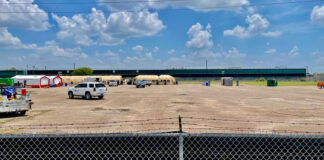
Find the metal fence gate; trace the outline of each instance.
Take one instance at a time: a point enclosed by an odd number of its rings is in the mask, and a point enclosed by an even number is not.
[[[0,135],[0,159],[5,160],[20,159],[24,160],[35,159],[127,159],[219,159],[223,160],[242,159],[258,159],[267,160],[280,159],[285,160],[289,159],[316,160],[324,159],[324,136],[308,135],[268,135],[236,134],[199,134],[177,133],[145,133],[141,134],[78,134],[44,135]]]

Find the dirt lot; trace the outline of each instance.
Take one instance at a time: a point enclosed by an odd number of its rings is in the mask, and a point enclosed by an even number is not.
[[[112,87],[108,88],[109,94],[102,100],[89,100],[77,99],[69,100],[67,94],[67,88],[30,89],[34,103],[33,109],[24,116],[16,117],[1,115],[0,120],[1,127],[0,133],[80,133],[89,132],[94,133],[109,132],[147,132],[170,131],[178,130],[178,121],[177,117],[180,115],[185,118],[182,119],[184,131],[191,132],[230,132],[269,133],[282,132],[282,133],[299,131],[304,132],[308,131],[313,132],[324,132],[324,90],[320,90],[315,87],[280,87],[272,88],[260,86],[253,86],[245,85],[238,87],[227,87],[216,85],[210,87],[206,87],[198,84],[184,84],[172,86],[153,86],[142,89],[138,89],[133,86],[126,86]],[[149,119],[149,121],[137,121]],[[155,119],[165,119],[163,120],[153,120]]]

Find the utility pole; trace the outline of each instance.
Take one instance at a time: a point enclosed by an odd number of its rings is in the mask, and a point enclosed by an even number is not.
[[[208,60],[206,60],[206,70],[208,70]]]
[[[47,69],[46,65],[45,67],[45,71]]]
[[[76,66],[74,62],[74,69],[75,71],[75,66]]]

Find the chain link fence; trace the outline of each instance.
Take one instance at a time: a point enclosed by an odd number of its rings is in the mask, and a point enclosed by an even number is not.
[[[284,160],[291,159],[302,159],[317,160],[324,159],[324,136],[316,135],[284,135],[240,134],[200,134],[178,133],[145,133],[141,134],[92,134],[30,135],[0,135],[0,159],[8,160],[19,159],[25,160],[34,159],[135,159],[220,159],[224,160],[245,159],[258,159],[267,160],[280,159]]]

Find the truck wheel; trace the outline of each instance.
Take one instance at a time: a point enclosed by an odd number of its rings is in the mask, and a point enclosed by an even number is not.
[[[69,99],[73,99],[74,97],[73,92],[70,92],[68,93]]]
[[[102,99],[103,99],[104,96],[100,96],[97,98]]]
[[[22,116],[26,114],[26,111],[20,111],[20,115],[22,115]]]
[[[85,99],[90,100],[91,98],[91,96],[89,92],[88,91],[85,95]]]

